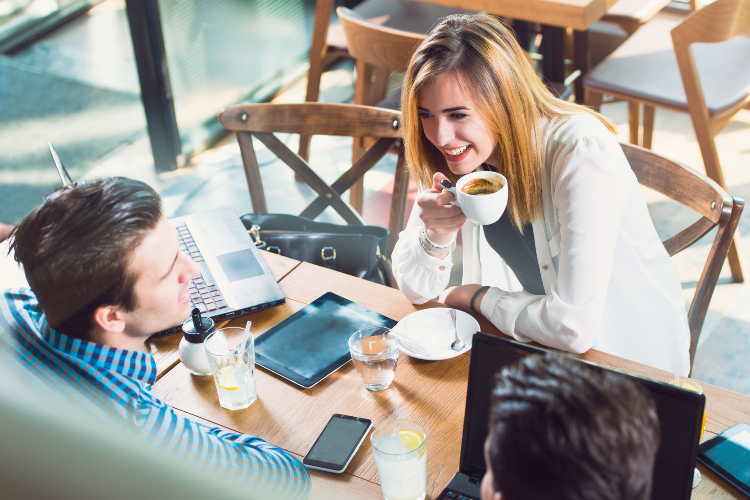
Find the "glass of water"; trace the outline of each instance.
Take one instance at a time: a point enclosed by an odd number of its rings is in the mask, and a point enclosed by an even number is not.
[[[396,333],[385,327],[368,327],[357,331],[349,338],[349,347],[354,365],[363,382],[366,389],[376,391],[387,389],[393,381],[398,360],[399,350],[399,341]]]
[[[219,398],[220,405],[224,408],[232,410],[247,408],[257,399],[254,371],[255,364],[254,339],[252,334],[243,342],[245,332],[243,328],[230,327],[217,330],[206,337],[204,346],[215,383]]]

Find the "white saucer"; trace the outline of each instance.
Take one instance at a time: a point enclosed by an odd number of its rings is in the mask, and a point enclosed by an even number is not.
[[[456,309],[456,323],[459,339],[465,343],[464,348],[459,351],[452,350],[450,346],[455,339],[452,334],[446,333],[452,331],[451,319],[448,308],[432,308],[415,312],[403,318],[393,329],[400,336],[414,339],[418,339],[429,332],[424,331],[424,327],[429,327],[430,323],[438,322],[446,327],[441,335],[445,337],[445,349],[430,351],[428,356],[427,353],[414,351],[400,342],[399,347],[400,351],[407,355],[418,359],[429,360],[440,360],[449,359],[462,354],[470,349],[473,335],[480,330],[478,322],[470,315],[460,310]]]

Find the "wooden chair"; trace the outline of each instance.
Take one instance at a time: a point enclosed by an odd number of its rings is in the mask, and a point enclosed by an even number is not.
[[[651,19],[672,0],[618,0],[606,13],[600,20],[617,24],[630,36],[643,24]]]
[[[352,9],[359,15],[371,22],[397,30],[421,34],[427,33],[437,20],[448,15],[468,12],[466,11],[422,2],[403,0],[365,0]],[[306,99],[307,103],[318,101],[321,77],[324,67],[338,57],[349,55],[348,45],[341,24],[331,24],[334,7],[334,0],[317,0],[312,41],[309,59],[310,63]],[[309,158],[310,136],[300,137],[299,155],[305,160]],[[377,81],[375,88],[385,89],[386,81]],[[375,77],[387,80],[387,76],[383,77],[383,72],[378,72]]]
[[[224,128],[236,132],[254,211],[264,213],[268,211],[259,168],[252,140],[253,136],[295,172],[298,177],[309,185],[319,195],[299,215],[313,220],[330,205],[349,224],[366,224],[360,215],[340,196],[377,163],[402,137],[401,112],[371,107],[347,104],[304,103],[300,104],[262,104],[227,106],[219,115],[219,120]],[[329,186],[310,167],[306,161],[293,152],[276,137],[273,133],[362,137],[375,137],[376,141],[350,168]],[[391,204],[388,228],[390,232],[387,253],[389,257],[404,224],[408,189],[408,179],[402,148],[398,158],[396,177]]]
[[[695,292],[688,314],[688,322],[691,336],[690,351],[690,363],[692,367],[701,331],[712,295],[716,286],[722,266],[730,246],[744,207],[744,200],[731,197],[724,189],[711,179],[683,165],[641,147],[628,144],[620,144],[640,184],[659,192],[695,211],[702,216],[699,220],[662,243],[671,257],[696,242],[714,228],[718,228]]]
[[[337,13],[346,38],[349,53],[356,61],[356,74],[354,104],[369,105],[400,111],[401,88],[386,96],[387,90],[386,85],[391,72],[405,72],[412,54],[426,36],[386,27],[368,21],[350,9],[338,6]],[[350,203],[360,213],[363,206],[363,181],[361,178],[350,190]],[[369,147],[371,142],[367,138],[355,137],[353,143],[353,158],[359,157],[362,153],[363,148]],[[408,185],[408,169],[397,165],[397,170],[407,177],[398,181]],[[399,161],[403,161],[403,156],[399,156]],[[399,143],[397,152],[402,149]]]
[[[657,18],[646,24],[584,78],[585,103],[598,109],[604,93],[629,102],[630,142],[651,149],[655,106],[690,113],[708,177],[726,189],[714,138],[739,111],[750,104],[750,54],[750,39],[738,36],[750,29],[750,0],[718,0],[688,16],[680,22]],[[733,277],[737,282],[744,280],[740,258],[738,233],[729,251],[728,257]],[[643,139],[639,140],[639,104],[644,103]]]

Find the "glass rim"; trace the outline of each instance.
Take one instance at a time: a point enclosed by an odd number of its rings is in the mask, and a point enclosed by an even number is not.
[[[382,455],[393,456],[402,456],[417,452],[424,447],[427,439],[427,433],[423,425],[415,421],[406,419],[392,419],[394,420],[389,420],[375,427],[370,434],[370,443],[372,448]],[[385,452],[377,448],[373,439],[378,430],[387,425],[396,423],[401,422],[416,425],[422,430],[422,439],[419,446],[405,453],[391,453]]]
[[[362,328],[352,334],[349,338],[348,344],[351,351],[359,355],[367,357],[383,355],[399,349],[400,341],[398,333],[388,327],[380,326],[372,326],[368,327]],[[384,349],[375,353],[365,353],[360,350],[355,348],[357,341],[370,337],[370,336],[362,337],[353,343],[352,340],[357,334],[365,330],[369,330],[370,329],[377,329],[386,330],[386,333],[395,337],[395,342],[393,346]]]
[[[216,333],[225,331],[226,330],[240,330],[244,335],[244,328],[240,327],[223,327],[215,330],[206,336],[203,342],[203,346],[205,351],[210,354],[214,356],[226,356],[237,355],[242,353],[248,350],[247,347],[241,351],[236,348],[232,349],[228,349],[221,353],[216,353],[209,349],[207,343]],[[248,342],[254,338],[251,332],[248,338]],[[254,346],[254,341],[252,345]]]

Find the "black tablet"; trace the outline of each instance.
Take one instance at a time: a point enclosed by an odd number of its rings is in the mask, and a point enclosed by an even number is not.
[[[348,340],[354,332],[368,326],[382,326],[393,328],[397,322],[380,314],[330,292],[323,295],[266,332],[255,340],[256,364],[304,388],[312,387],[351,360],[348,344]]]
[[[737,488],[745,495],[750,497],[750,424],[740,423],[700,445],[698,449],[698,461]]]

